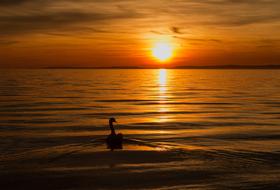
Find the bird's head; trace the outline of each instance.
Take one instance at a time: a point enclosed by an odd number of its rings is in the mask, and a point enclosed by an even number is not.
[[[112,124],[113,122],[117,122],[115,118],[109,118],[109,123]]]

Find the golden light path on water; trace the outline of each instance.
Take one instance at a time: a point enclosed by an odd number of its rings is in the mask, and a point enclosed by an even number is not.
[[[161,113],[162,113],[159,118],[159,122],[163,122],[166,121],[167,118],[166,117],[164,114],[165,113],[168,111],[169,111],[165,104],[167,96],[168,88],[168,83],[167,85],[168,79],[168,71],[165,69],[159,69],[158,74],[159,96],[159,110],[157,110]]]

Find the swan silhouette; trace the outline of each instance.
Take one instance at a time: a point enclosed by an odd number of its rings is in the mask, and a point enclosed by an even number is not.
[[[109,134],[106,140],[108,150],[109,149],[111,149],[112,152],[114,149],[122,149],[122,147],[123,135],[120,133],[116,134],[115,131],[113,124],[115,122],[117,122],[115,118],[110,118],[109,121],[109,125],[111,132],[110,136]]]

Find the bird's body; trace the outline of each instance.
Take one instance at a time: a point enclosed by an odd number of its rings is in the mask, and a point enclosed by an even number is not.
[[[107,146],[107,148],[112,150],[117,149],[122,149],[123,135],[120,133],[116,134],[115,131],[114,127],[113,126],[113,122],[116,122],[115,118],[110,118],[109,121],[109,125],[111,132],[110,136],[109,134],[106,140]]]
[[[122,145],[123,137],[121,133],[117,134],[116,136],[116,134],[112,134],[108,135],[107,140],[106,138],[107,144],[107,148],[112,150],[117,149],[122,149]]]

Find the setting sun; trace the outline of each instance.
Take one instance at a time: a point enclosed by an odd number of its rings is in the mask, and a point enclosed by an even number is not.
[[[152,49],[152,53],[154,57],[158,59],[160,61],[166,61],[171,58],[173,53],[173,49],[170,44],[162,42],[158,42],[160,43],[156,43]]]

